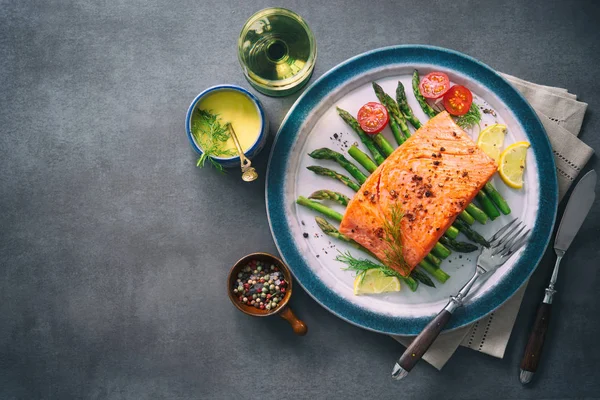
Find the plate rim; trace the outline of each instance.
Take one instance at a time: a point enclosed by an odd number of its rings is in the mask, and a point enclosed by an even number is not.
[[[555,224],[558,205],[558,189],[556,168],[550,143],[541,121],[526,99],[495,70],[477,59],[457,51],[441,47],[425,45],[399,45],[379,48],[362,53],[337,64],[312,83],[296,100],[282,121],[272,146],[267,166],[265,186],[265,202],[269,226],[276,247],[297,281],[314,300],[334,315],[352,324],[368,330],[391,335],[416,335],[430,321],[429,317],[408,317],[387,316],[368,310],[350,302],[325,285],[306,264],[288,229],[285,243],[275,235],[274,221],[278,217],[285,222],[285,204],[273,204],[269,197],[276,198],[275,193],[283,193],[283,185],[268,184],[277,179],[271,177],[274,163],[284,155],[286,164],[292,149],[283,153],[275,151],[284,131],[300,106],[304,106],[304,102],[314,102],[307,104],[309,112],[327,95],[318,93],[314,100],[305,100],[322,86],[332,85],[331,90],[338,89],[351,79],[380,67],[409,63],[402,61],[403,53],[409,53],[410,57],[421,59],[413,63],[430,64],[457,63],[449,61],[451,57],[467,63],[464,68],[471,67],[484,76],[478,80],[490,92],[490,87],[482,82],[490,81],[503,87],[493,89],[493,93],[508,107],[507,95],[511,99],[510,103],[519,102],[519,108],[509,107],[515,118],[531,141],[536,143],[534,149],[539,176],[549,172],[553,180],[545,175],[545,182],[552,181],[539,187],[538,213],[532,234],[543,232],[545,239],[530,243],[515,264],[516,272],[509,273],[493,289],[469,305],[468,310],[463,307],[456,312],[446,331],[458,329],[483,318],[502,306],[525,284],[538,265],[549,244]],[[468,77],[473,77],[464,70],[446,66]],[[399,58],[394,62],[387,62],[382,55]],[[498,293],[502,288],[511,292],[506,297]],[[359,71],[342,71],[351,66],[359,67]],[[336,84],[334,79],[337,72],[343,78]],[[375,62],[368,59],[375,55],[381,56]],[[306,118],[300,114],[300,126]],[[272,208],[281,208],[278,216]],[[504,95],[497,94],[501,89]],[[436,56],[438,63],[432,61]],[[292,139],[298,138],[296,133]],[[521,264],[533,265],[528,267]]]

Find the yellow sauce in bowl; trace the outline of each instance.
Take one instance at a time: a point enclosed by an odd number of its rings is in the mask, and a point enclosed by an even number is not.
[[[250,98],[240,92],[233,90],[223,89],[208,94],[198,103],[197,108],[204,110],[208,110],[212,113],[219,115],[220,120],[223,124],[231,122],[244,153],[248,151],[256,141],[261,131],[261,119],[257,108]],[[235,146],[233,141],[230,137],[222,147],[223,152],[232,149],[235,153]]]

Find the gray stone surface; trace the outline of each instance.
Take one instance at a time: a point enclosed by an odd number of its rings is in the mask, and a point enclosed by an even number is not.
[[[531,387],[522,388],[516,376],[528,326],[554,258],[548,252],[530,284],[505,358],[501,360],[461,348],[441,373],[422,362],[402,384],[389,378],[391,365],[404,348],[390,338],[356,328],[329,314],[298,287],[292,306],[311,328],[307,337],[294,337],[283,319],[256,320],[241,314],[227,301],[224,281],[230,265],[246,253],[262,250],[276,252],[264,213],[264,180],[268,147],[255,162],[262,179],[253,184],[243,184],[235,172],[225,176],[195,167],[195,157],[184,133],[184,116],[189,102],[204,88],[221,82],[246,85],[236,58],[236,39],[244,20],[255,11],[273,4],[268,2],[204,1],[4,1],[0,1],[0,314],[0,399],[90,399],[377,398],[452,398],[456,399],[591,398],[600,395],[598,271],[600,223],[598,202],[564,262],[542,373]],[[323,2],[280,1],[306,18],[317,37],[319,54],[315,78],[350,56],[381,46],[412,43],[433,44],[465,52],[499,70],[540,83],[568,88],[590,105],[580,137],[600,152],[600,102],[597,72],[600,61],[600,7],[593,1],[397,1],[381,2],[332,0]],[[297,96],[281,99],[262,97],[272,124],[271,136]],[[587,168],[600,167],[595,156]]]

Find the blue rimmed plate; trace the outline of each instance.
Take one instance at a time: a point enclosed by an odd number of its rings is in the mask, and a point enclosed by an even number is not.
[[[477,253],[465,255],[454,254],[442,263],[442,268],[452,276],[448,281],[432,289],[421,284],[415,293],[405,288],[399,292],[372,296],[354,296],[352,288],[354,277],[352,273],[342,270],[343,265],[334,260],[339,251],[350,250],[354,255],[364,257],[359,252],[321,233],[314,220],[316,213],[295,205],[295,199],[301,195],[306,196],[318,189],[331,189],[353,196],[352,191],[336,181],[315,175],[305,167],[311,165],[322,165],[346,173],[332,162],[312,160],[306,153],[320,147],[329,147],[342,152],[359,140],[337,115],[334,107],[339,106],[355,115],[359,108],[368,101],[377,101],[370,84],[376,80],[389,94],[394,95],[398,80],[403,81],[411,107],[420,120],[427,120],[411,92],[411,75],[415,67],[423,75],[434,70],[446,72],[453,83],[465,85],[472,90],[476,103],[484,108],[482,127],[495,123],[504,123],[509,127],[505,145],[524,140],[531,142],[525,173],[525,187],[521,190],[510,189],[495,177],[494,184],[512,207],[512,214],[474,228],[486,237],[514,217],[520,217],[534,230],[529,244],[494,274],[466,301],[465,306],[457,311],[447,329],[453,329],[469,324],[487,315],[506,301],[524,284],[537,265],[550,239],[557,209],[557,188],[555,167],[551,148],[543,128],[535,113],[522,96],[491,68],[470,57],[454,51],[436,47],[411,45],[383,48],[359,55],[335,67],[312,84],[296,102],[282,123],[271,152],[267,174],[266,195],[267,210],[272,234],[279,251],[299,283],[319,303],[340,318],[364,328],[387,334],[416,335],[474,272]],[[383,134],[394,144],[392,133],[387,127]],[[469,132],[475,140],[479,131],[477,127]],[[331,206],[342,212],[341,206]]]

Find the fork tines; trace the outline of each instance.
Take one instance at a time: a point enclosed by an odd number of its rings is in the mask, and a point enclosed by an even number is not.
[[[531,231],[530,228],[523,232],[526,228],[526,225],[520,220],[516,225],[515,222],[519,219],[515,218],[503,227],[495,234],[491,237],[489,241],[493,255],[498,255],[501,257],[506,257],[511,255],[523,246],[527,242],[528,236]]]

